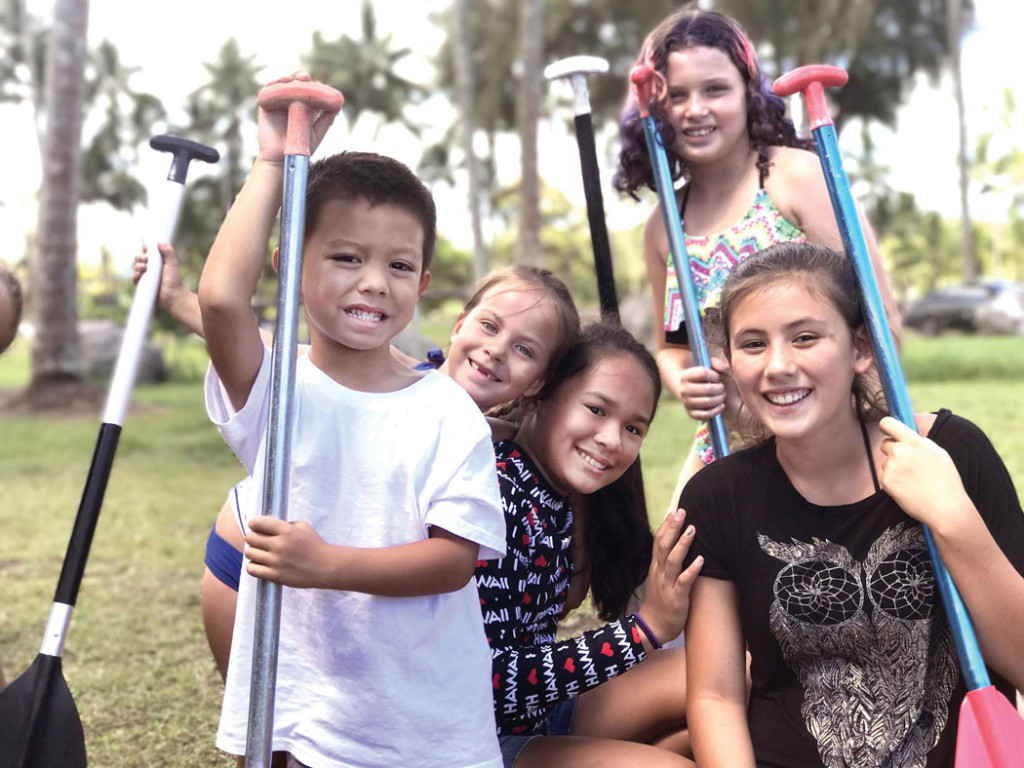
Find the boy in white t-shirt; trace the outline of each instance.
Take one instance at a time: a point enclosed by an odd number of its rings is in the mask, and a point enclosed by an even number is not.
[[[410,322],[418,298],[428,284],[436,216],[430,192],[403,164],[371,153],[344,153],[313,163],[308,176],[302,292],[312,345],[297,364],[287,522],[259,516],[258,499],[249,504],[245,556],[217,745],[236,756],[245,752],[257,576],[284,585],[272,750],[294,766],[415,766],[500,768],[490,689],[490,660],[472,577],[476,561],[504,554],[504,526],[489,429],[469,396],[449,378],[408,368],[390,353],[390,340]],[[285,112],[259,110],[259,152],[250,175],[219,231],[200,280],[199,297],[212,365],[206,384],[207,409],[225,439],[261,488],[270,385],[270,354],[261,339],[251,304],[281,201]],[[311,122],[311,152],[335,116],[325,113]]]

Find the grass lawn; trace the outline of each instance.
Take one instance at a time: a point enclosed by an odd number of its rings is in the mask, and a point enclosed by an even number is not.
[[[228,489],[243,473],[204,415],[200,382],[194,380],[137,389],[126,422],[64,656],[65,674],[83,718],[92,768],[230,766],[235,763],[213,748],[221,685],[206,647],[200,619],[198,587],[207,532]],[[99,426],[100,408],[95,415],[69,418],[0,414],[0,611],[0,662],[9,681],[28,667],[37,652]],[[919,411],[948,407],[980,424],[1001,452],[1019,489],[1024,485],[1024,339],[946,336],[938,339],[907,338],[904,356],[914,404]],[[679,403],[665,399],[645,445],[642,458],[652,521],[663,514],[694,428]],[[27,382],[28,354],[23,344],[0,359],[0,392],[20,388]],[[203,370],[193,351],[174,351],[179,365],[192,373]]]

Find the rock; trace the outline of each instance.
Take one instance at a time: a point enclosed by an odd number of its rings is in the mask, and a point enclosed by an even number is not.
[[[109,320],[81,320],[79,324],[79,352],[83,369],[83,375],[88,379],[109,379],[119,354],[124,336],[124,328]],[[148,384],[166,381],[167,373],[161,350],[154,344],[147,340],[141,349],[135,384]]]
[[[621,324],[638,340],[651,350],[655,349],[655,343],[652,314],[651,299],[649,292],[631,292],[621,300],[619,311]]]

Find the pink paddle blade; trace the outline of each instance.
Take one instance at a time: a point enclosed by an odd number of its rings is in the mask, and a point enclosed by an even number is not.
[[[968,692],[961,705],[955,762],[955,768],[1024,768],[1024,721],[1010,702],[991,685]]]

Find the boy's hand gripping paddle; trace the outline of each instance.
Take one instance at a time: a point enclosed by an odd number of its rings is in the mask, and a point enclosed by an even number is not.
[[[782,97],[803,92],[812,131],[846,253],[855,269],[872,348],[877,362],[884,393],[894,416],[916,432],[917,427],[906,384],[890,328],[885,316],[880,292],[846,174],[843,167],[835,132],[824,95],[824,87],[840,87],[847,82],[847,73],[837,66],[812,65],[799,68],[779,78],[774,85],[775,93]],[[1020,768],[1024,763],[1024,722],[1009,701],[991,685],[967,609],[943,561],[929,530],[924,529],[936,579],[953,635],[961,668],[968,691],[961,707],[956,755],[956,768]]]
[[[215,163],[220,157],[214,148],[174,136],[158,135],[149,140],[152,148],[173,154],[162,201],[152,206],[152,240],[147,244],[151,263],[136,288],[110,387],[100,430],[39,653],[31,666],[0,693],[0,768],[83,768],[87,765],[85,742],[79,714],[62,672],[62,651],[102,504],[149,321],[160,284],[162,260],[156,243],[171,242],[178,219],[189,162],[194,159]]]
[[[575,127],[597,279],[602,319],[618,325],[618,302],[615,288],[611,254],[605,216],[586,76],[590,74],[608,72],[609,65],[605,59],[591,56],[573,56],[554,62],[545,68],[544,75],[547,80],[569,78],[574,96]]]
[[[319,112],[339,112],[343,103],[342,93],[328,86],[301,80],[271,84],[259,92],[258,103],[265,111],[288,110],[278,268],[277,322],[271,356],[271,390],[262,501],[263,514],[282,520],[287,519],[287,492],[289,477],[292,418],[296,363],[297,334],[306,192],[309,163],[311,126]],[[258,580],[246,758],[248,768],[269,768],[271,758],[274,703],[281,603],[281,586],[265,580]]]
[[[703,330],[698,301],[688,261],[682,227],[675,199],[674,188],[666,154],[654,119],[649,112],[653,69],[648,65],[638,65],[631,70],[630,79],[635,90],[664,224],[669,243],[669,249],[678,283],[683,306],[687,335],[691,353],[697,365],[710,369],[711,363]],[[721,458],[729,454],[729,443],[722,415],[718,414],[710,419],[709,426],[715,458]]]

